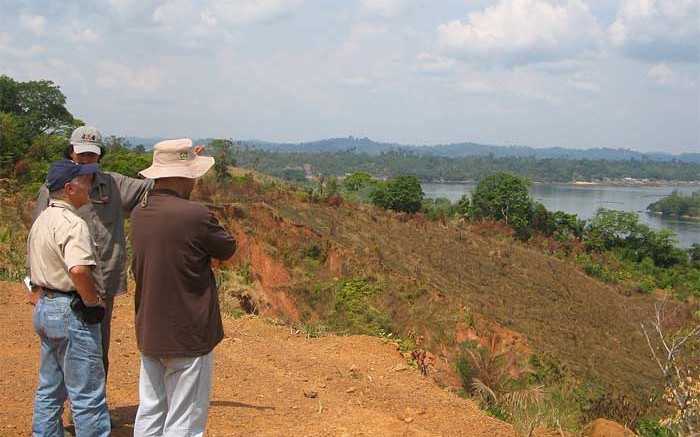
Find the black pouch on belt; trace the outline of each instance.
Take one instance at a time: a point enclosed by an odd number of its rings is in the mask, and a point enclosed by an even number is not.
[[[80,296],[76,294],[73,298],[70,305],[77,317],[84,323],[90,325],[101,323],[105,314],[105,308],[101,306],[90,307],[85,305]]]

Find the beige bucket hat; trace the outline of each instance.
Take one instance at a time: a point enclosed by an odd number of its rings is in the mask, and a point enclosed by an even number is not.
[[[198,178],[205,174],[213,165],[215,161],[213,157],[199,156],[195,153],[191,139],[177,139],[163,141],[155,144],[154,148],[152,165],[138,173],[144,177],[152,179],[171,177]]]

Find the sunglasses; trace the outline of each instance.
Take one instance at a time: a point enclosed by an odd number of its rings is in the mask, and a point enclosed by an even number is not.
[[[102,191],[101,184],[97,184],[97,186],[99,194],[99,199],[95,199],[91,197],[90,196],[90,200],[92,203],[99,204],[104,204],[108,203],[109,199],[109,196],[107,196],[103,195]]]

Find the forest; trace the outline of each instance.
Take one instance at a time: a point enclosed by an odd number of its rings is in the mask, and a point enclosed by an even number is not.
[[[700,189],[688,195],[684,195],[676,191],[654,203],[650,204],[647,208],[649,211],[672,216],[696,218],[700,218]]]
[[[410,174],[423,181],[477,181],[495,172],[505,172],[539,182],[556,182],[621,180],[625,178],[660,181],[700,181],[700,163],[672,161],[654,161],[646,159],[619,160],[550,158],[542,159],[531,157],[499,157],[492,155],[483,156],[449,157],[426,154],[419,154],[414,151],[401,149],[384,152],[376,156],[351,150],[346,151],[306,153],[298,152],[273,152],[236,142],[234,156],[240,165],[289,180],[303,180],[306,174],[304,166],[310,167],[312,174],[340,176],[361,170],[379,178],[392,177],[399,174]]]

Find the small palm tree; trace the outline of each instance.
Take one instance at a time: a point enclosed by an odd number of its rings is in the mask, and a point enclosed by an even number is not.
[[[471,349],[466,352],[473,371],[473,375],[469,387],[472,393],[487,408],[495,406],[502,407],[509,415],[514,411],[526,409],[533,405],[540,405],[544,399],[544,390],[542,385],[531,386],[523,388],[517,388],[515,382],[518,375],[531,372],[529,368],[524,369],[518,366],[515,354],[512,348],[505,347],[499,335],[493,334],[489,337],[487,346],[476,350]]]

